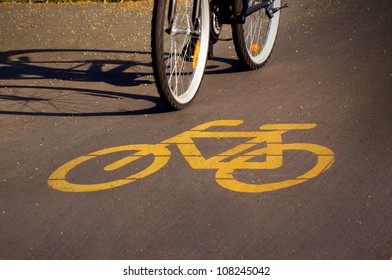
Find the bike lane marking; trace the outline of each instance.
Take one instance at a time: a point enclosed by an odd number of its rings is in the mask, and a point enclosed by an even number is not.
[[[104,149],[79,157],[68,162],[58,168],[49,176],[48,181],[49,186],[57,190],[68,192],[84,192],[104,190],[129,184],[156,172],[165,166],[169,161],[171,153],[167,146],[171,144],[176,145],[192,169],[209,169],[216,170],[215,178],[217,183],[222,187],[232,191],[254,193],[272,191],[297,185],[316,177],[330,168],[335,160],[334,153],[326,147],[317,144],[307,143],[282,143],[282,134],[292,130],[303,130],[315,128],[317,124],[269,124],[261,126],[258,131],[205,131],[212,127],[231,127],[240,125],[244,122],[240,120],[218,120],[202,124],[168,139],[156,144],[134,144]],[[133,154],[126,156],[104,167],[103,170],[107,172],[113,171],[126,166],[146,156],[153,155],[153,161],[148,167],[130,176],[111,181],[93,184],[74,183],[67,181],[67,174],[72,170],[82,164],[98,157],[125,151],[137,151]],[[317,164],[306,172],[292,179],[269,183],[256,184],[238,181],[233,174],[235,170],[272,170],[281,168],[283,164],[283,151],[302,151],[309,152],[317,156]],[[192,139],[242,138],[250,140],[245,142],[209,158],[205,158]],[[256,157],[264,156],[264,160],[251,161]],[[252,150],[262,143],[266,143],[265,147]]]

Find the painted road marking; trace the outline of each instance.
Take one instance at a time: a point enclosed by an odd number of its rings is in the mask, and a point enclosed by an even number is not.
[[[270,124],[261,126],[258,131],[206,131],[215,127],[233,127],[241,125],[244,121],[238,120],[217,120],[200,125],[161,142],[157,144],[138,144],[115,147],[100,150],[77,158],[66,163],[54,171],[48,179],[49,186],[57,190],[68,192],[85,192],[109,189],[129,184],[156,172],[165,166],[169,161],[171,153],[167,146],[175,144],[192,169],[209,169],[216,170],[215,177],[217,183],[222,187],[232,191],[254,193],[272,191],[297,185],[316,177],[330,168],[335,160],[334,153],[328,148],[317,144],[305,143],[282,143],[282,134],[292,130],[305,130],[314,128],[317,124]],[[103,171],[110,172],[125,167],[147,156],[152,156],[153,160],[149,166],[134,174],[105,182],[83,184],[69,181],[68,177],[69,173],[83,164],[99,157],[110,155],[120,152],[130,152],[134,154],[128,155],[105,166]],[[283,155],[284,151],[302,151],[314,154],[317,160],[314,166],[303,174],[299,175],[294,178],[270,183],[256,183],[242,182],[233,175],[238,170],[272,170],[281,168],[283,164]],[[202,153],[195,143],[194,139],[221,139],[223,138],[236,138],[245,139],[245,142],[209,158],[204,157]],[[264,143],[263,148],[258,148]]]

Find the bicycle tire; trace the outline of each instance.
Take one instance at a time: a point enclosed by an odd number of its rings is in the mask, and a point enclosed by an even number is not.
[[[160,96],[166,105],[172,110],[177,110],[185,108],[194,98],[197,93],[203,78],[208,55],[210,22],[209,9],[209,4],[208,0],[200,0],[200,11],[198,31],[197,35],[191,33],[190,22],[190,18],[192,18],[193,4],[194,0],[177,0],[173,20],[173,28],[168,32],[169,21],[167,16],[171,0],[155,0],[153,10],[151,37],[151,50],[153,71],[157,89]]]
[[[264,8],[246,17],[244,24],[236,23],[232,23],[232,32],[234,44],[237,56],[242,63],[247,69],[252,70],[258,69],[264,66],[268,60],[274,47],[278,29],[280,17],[280,11],[276,12],[272,18],[267,17],[265,8]],[[242,7],[242,0],[235,0],[235,9],[239,11]],[[281,0],[275,0],[271,5],[272,9],[281,6]],[[249,2],[257,3],[259,1],[250,0]]]
[[[115,147],[101,150],[79,157],[68,162],[58,168],[49,176],[48,183],[49,186],[54,189],[65,192],[89,192],[109,189],[118,187],[129,184],[137,180],[156,172],[166,165],[170,158],[171,153],[166,147],[166,145],[158,144],[153,145],[145,144],[141,144],[137,145],[128,145]],[[125,151],[136,151],[133,155],[125,157],[109,165],[104,168],[105,171],[112,171],[124,166],[145,156],[152,155],[154,156],[154,160],[150,165],[134,174],[115,180],[97,183],[85,183],[87,184],[71,182],[66,176],[75,168],[84,163],[91,160],[95,160],[99,157],[118,152],[123,152]]]

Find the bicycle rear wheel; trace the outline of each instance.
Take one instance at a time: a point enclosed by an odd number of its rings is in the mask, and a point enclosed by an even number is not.
[[[209,42],[209,31],[210,27],[209,6],[208,0],[200,0],[200,8],[199,12],[194,6],[197,0],[155,0],[153,12],[151,39],[153,69],[156,84],[159,94],[167,106],[171,109],[178,110],[187,106],[194,98],[199,88],[203,77],[207,59]]]
[[[272,18],[268,17],[265,8],[264,8],[246,17],[245,24],[237,24],[239,23],[232,24],[232,31],[235,48],[237,55],[240,60],[248,69],[252,70],[260,68],[265,65],[271,53],[274,46],[278,28],[280,15],[280,11],[274,13]],[[278,8],[281,4],[281,0],[274,0],[271,4],[271,8]],[[235,0],[236,10],[241,10],[242,6],[242,0]],[[250,7],[261,2],[261,0],[249,0],[248,2]]]

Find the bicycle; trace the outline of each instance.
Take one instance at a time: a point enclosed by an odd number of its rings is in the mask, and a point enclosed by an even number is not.
[[[236,127],[244,122],[240,120],[218,120],[203,124],[165,140],[158,144],[136,144],[121,146],[100,150],[72,160],[61,166],[51,174],[48,180],[49,186],[57,190],[68,192],[85,192],[103,190],[128,185],[160,170],[169,162],[171,153],[167,146],[175,144],[192,169],[209,169],[216,170],[215,177],[217,184],[224,188],[232,191],[253,193],[271,191],[289,187],[299,184],[316,177],[331,167],[334,161],[334,153],[329,149],[320,145],[308,143],[282,143],[282,135],[288,131],[312,129],[316,124],[272,124],[260,126],[260,131],[250,131],[246,132],[236,131],[209,131],[215,127]],[[283,164],[283,155],[285,151],[303,151],[313,153],[317,158],[317,162],[312,168],[303,174],[292,179],[262,184],[242,182],[234,176],[235,170],[272,170],[281,168]],[[128,166],[148,157],[152,158],[152,163],[134,174],[97,183],[83,183],[71,182],[72,178],[69,174],[83,165],[90,163],[95,164],[100,161],[104,162],[103,157],[119,155],[114,162],[111,157],[109,162],[105,163],[104,170],[110,173],[122,168],[128,171]],[[194,140],[199,139],[210,139],[245,138],[249,140],[209,158],[204,157]],[[266,143],[261,149],[260,143]]]
[[[158,92],[166,105],[173,110],[183,109],[193,100],[199,88],[203,78],[207,59],[213,57],[213,45],[219,41],[223,24],[231,24],[232,34],[236,52],[239,59],[247,69],[254,70],[264,66],[271,54],[275,41],[279,24],[280,10],[287,7],[287,4],[281,5],[281,0],[154,0],[152,23],[151,42],[153,71]]]

